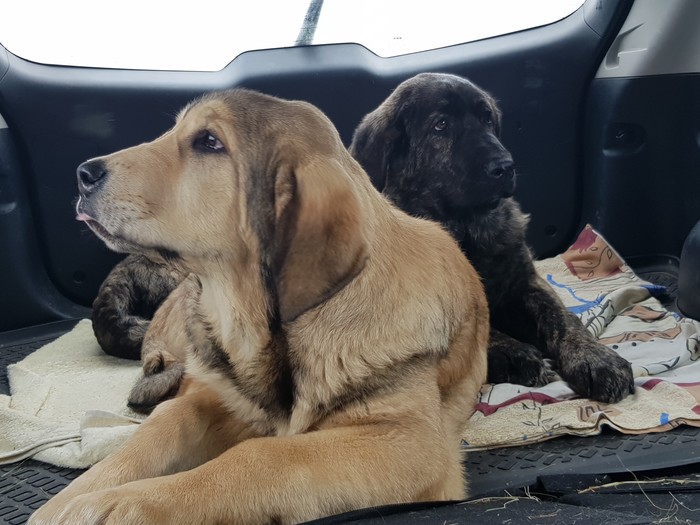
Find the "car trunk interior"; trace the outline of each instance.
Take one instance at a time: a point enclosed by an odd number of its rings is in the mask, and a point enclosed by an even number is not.
[[[75,168],[84,160],[153,139],[171,126],[178,109],[203,92],[242,86],[285,98],[307,100],[322,109],[336,126],[347,146],[360,119],[384,100],[398,83],[422,71],[448,72],[469,78],[495,96],[504,114],[501,138],[514,157],[518,174],[516,196],[531,219],[528,240],[537,258],[551,257],[567,249],[587,223],[597,229],[641,277],[666,288],[665,305],[677,312],[678,271],[700,273],[700,266],[680,268],[683,245],[700,217],[700,68],[693,70],[679,58],[671,67],[656,58],[627,69],[626,61],[643,46],[634,40],[634,22],[626,19],[646,2],[587,0],[579,10],[555,23],[503,36],[384,59],[358,44],[306,46],[245,52],[218,72],[121,70],[44,65],[22,59],[0,46],[0,372],[0,394],[9,395],[6,367],[71,329],[78,319],[90,317],[90,306],[103,279],[120,258],[75,220]],[[626,435],[610,430],[593,437],[563,437],[533,445],[471,452],[464,457],[474,502],[456,505],[420,504],[375,509],[322,520],[325,524],[355,521],[362,523],[586,523],[591,522],[644,523],[670,516],[674,498],[689,498],[699,487],[700,428],[684,426],[660,434]],[[0,521],[23,523],[31,512],[80,472],[27,460],[0,467]],[[697,520],[689,510],[700,507],[700,498],[679,500],[674,515],[678,520]],[[680,2],[675,21],[699,14],[692,2]],[[656,480],[646,493],[626,484],[642,478]],[[683,495],[678,495],[660,478],[685,480]],[[596,499],[578,490],[611,483]],[[666,40],[651,47],[656,54],[673,54]],[[680,24],[678,31],[697,32],[697,28]],[[680,292],[700,296],[700,288]],[[648,494],[660,494],[651,506]],[[682,32],[672,42],[684,42]]]

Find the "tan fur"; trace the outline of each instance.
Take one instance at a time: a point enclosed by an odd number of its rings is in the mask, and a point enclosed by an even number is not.
[[[169,306],[175,319],[182,315],[188,344],[186,378],[178,396],[161,404],[123,447],[77,479],[33,516],[29,523],[293,523],[357,508],[390,503],[464,498],[467,490],[460,460],[461,433],[474,407],[477,390],[486,378],[487,306],[480,280],[451,237],[434,223],[409,217],[388,203],[372,186],[365,173],[348,154],[328,118],[306,103],[284,101],[245,90],[208,96],[184,111],[173,129],[155,141],[102,158],[109,175],[96,189],[83,189],[77,210],[94,218],[93,228],[111,247],[148,251],[160,246],[178,254],[177,264],[193,275]],[[222,153],[193,153],[193,139],[204,130],[219,138],[226,151]],[[286,409],[282,397],[265,398],[269,392],[285,393],[284,366],[293,379],[293,402]]]

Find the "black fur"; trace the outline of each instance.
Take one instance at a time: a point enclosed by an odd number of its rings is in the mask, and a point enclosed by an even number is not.
[[[161,362],[159,367],[152,369],[154,370],[144,371],[144,375],[139,378],[129,394],[127,405],[136,412],[148,414],[161,402],[167,399],[174,397],[177,393],[185,373],[185,366],[181,363],[174,363],[166,364]]]
[[[184,278],[182,273],[160,262],[155,262],[142,255],[133,255],[128,256],[114,267],[101,286],[92,306],[92,320],[94,333],[99,344],[107,354],[117,357],[131,359],[140,359],[142,342],[155,311]]]
[[[527,217],[512,196],[515,186],[515,171],[511,155],[499,141],[500,111],[490,95],[467,80],[453,75],[425,73],[412,78],[401,84],[380,107],[365,117],[355,132],[350,150],[367,172],[376,186],[405,212],[442,222],[456,238],[484,281],[491,312],[491,340],[489,348],[489,381],[536,385],[547,383],[550,374],[542,356],[553,359],[556,369],[578,395],[604,402],[617,402],[635,390],[630,363],[593,339],[574,315],[568,312],[547,284],[537,276],[526,240]]]

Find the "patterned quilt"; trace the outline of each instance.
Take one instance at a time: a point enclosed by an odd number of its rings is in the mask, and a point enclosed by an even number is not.
[[[700,323],[665,309],[657,298],[666,290],[640,279],[597,231],[587,226],[572,246],[562,255],[536,262],[537,271],[554,289],[566,305],[600,341],[632,363],[636,388],[635,394],[616,404],[606,404],[576,397],[572,390],[560,379],[543,387],[533,388],[512,384],[483,385],[476,410],[464,435],[463,447],[472,450],[518,445],[550,439],[563,434],[589,435],[600,434],[603,424],[629,434],[665,431],[682,424],[700,426]]]

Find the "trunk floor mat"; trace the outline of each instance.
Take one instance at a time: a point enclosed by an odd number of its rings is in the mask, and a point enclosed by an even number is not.
[[[641,435],[624,435],[612,430],[590,437],[568,436],[526,446],[471,452],[465,458],[465,466],[469,475],[472,501],[458,504],[423,504],[391,506],[359,511],[317,521],[321,523],[487,523],[509,524],[526,523],[612,523],[625,524],[660,523],[700,523],[700,428],[679,427],[666,433]],[[29,459],[16,464],[0,466],[0,521],[15,525],[24,524],[30,514],[82,472],[76,469],[59,468]],[[71,329],[76,321],[61,322],[0,334],[0,394],[9,394],[6,367]],[[635,268],[640,277],[668,287],[669,295],[667,302],[671,307],[675,302],[675,267],[654,262],[649,265]],[[578,492],[589,487],[598,487],[582,493]]]

